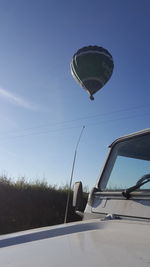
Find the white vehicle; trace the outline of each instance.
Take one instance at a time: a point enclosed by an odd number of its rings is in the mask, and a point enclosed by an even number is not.
[[[28,266],[45,267],[50,266],[55,267],[59,266],[66,267],[86,266],[95,267],[101,266],[106,267],[112,266],[117,267],[131,266],[140,267],[150,266],[150,128],[118,139],[110,145],[110,151],[98,182],[89,195],[88,202],[84,214],[79,210],[82,203],[82,186],[81,182],[75,183],[73,204],[76,206],[76,212],[84,218],[81,222],[70,223],[53,227],[47,227],[11,234],[0,236],[0,262],[2,267],[12,266],[17,267],[30,267]]]

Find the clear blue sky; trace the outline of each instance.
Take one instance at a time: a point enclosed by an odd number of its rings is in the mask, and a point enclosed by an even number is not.
[[[82,180],[84,185],[94,185],[106,156],[107,147],[116,137],[149,127],[150,107],[150,33],[150,0],[129,0],[123,1],[117,0],[95,1],[75,0],[0,0],[0,152],[0,174],[6,173],[15,179],[24,175],[27,180],[45,179],[51,184],[63,185],[69,182],[75,146],[83,124],[86,127],[79,145],[73,181]],[[102,46],[109,50],[113,56],[115,66],[113,76],[103,89],[95,95],[95,101],[90,101],[86,93],[73,79],[70,73],[70,62],[73,55],[79,48],[89,45],[97,45]]]

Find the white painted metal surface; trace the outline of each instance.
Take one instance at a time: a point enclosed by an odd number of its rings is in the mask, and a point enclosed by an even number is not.
[[[115,214],[125,216],[135,217],[148,218],[150,219],[150,199],[144,200],[146,199],[137,199],[139,200],[132,198],[131,200],[121,199],[116,199],[112,197],[105,197],[100,199],[100,197],[96,196],[93,202],[92,208],[92,212],[95,213]]]
[[[20,233],[1,236],[0,243],[0,264],[4,267],[29,267],[34,266],[39,267],[43,266],[46,267],[50,266],[55,267],[61,266],[64,267],[89,266],[95,267],[102,266],[106,267],[113,266],[118,267],[131,266],[142,267],[150,266],[150,222],[139,222],[119,220],[104,221],[96,220],[82,222],[51,227],[43,228],[31,231],[27,231]]]
[[[129,266],[136,267],[150,267],[150,187],[145,191],[133,191],[129,199],[122,195],[122,191],[100,190],[106,183],[106,177],[108,180],[115,161],[111,159],[112,155],[111,150],[96,188],[92,192],[84,213],[84,219],[95,217],[95,219],[52,227],[48,227],[6,235],[0,236],[0,266],[5,267],[49,267],[47,266],[56,267],[75,267],[79,266],[86,267],[125,267]],[[129,154],[123,154],[126,156],[134,156],[142,160],[147,159],[150,163],[150,136],[145,142],[145,139],[140,139],[142,145],[140,147],[138,141],[138,149],[129,150]],[[150,129],[132,135],[118,139],[111,145],[111,149],[120,142],[126,141],[131,138],[137,137],[138,135],[143,136],[150,133]],[[108,214],[107,219],[99,220]],[[139,153],[139,147],[141,148],[142,154]],[[127,218],[131,220],[125,220]]]

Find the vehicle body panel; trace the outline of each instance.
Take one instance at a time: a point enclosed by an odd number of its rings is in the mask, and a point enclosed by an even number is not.
[[[142,266],[150,266],[150,255],[149,251],[150,245],[150,223],[148,222],[118,220],[102,221],[98,219],[83,222],[61,225],[54,227],[49,227],[13,234],[1,236],[0,244],[1,248],[0,252],[1,266],[21,267],[34,266],[38,267],[45,266],[61,266],[63,267],[70,266],[74,267],[78,265],[87,267],[90,266],[94,267],[99,266],[116,266],[114,267],[135,266],[137,267]]]
[[[139,217],[146,218],[150,218],[150,199],[138,199],[134,198],[127,200],[120,196],[118,199],[112,196],[107,196],[103,197],[97,194],[94,199],[93,201],[92,208],[92,212],[102,214],[100,213],[109,214],[115,214],[121,216]],[[140,217],[139,215],[140,213]]]
[[[0,260],[1,266],[8,267],[28,267],[32,266],[41,267],[41,266],[48,267],[49,266],[56,267],[60,266],[65,267],[77,267],[75,266],[97,267],[101,266],[108,267],[112,266],[119,267],[133,266],[140,267],[150,266],[150,182],[146,189],[132,191],[128,199],[123,194],[122,189],[108,190],[107,186],[107,182],[110,176],[116,159],[113,158],[114,150],[116,153],[118,144],[125,141],[126,143],[131,140],[129,146],[124,146],[119,155],[129,158],[135,158],[142,161],[146,160],[150,163],[150,128],[146,130],[123,137],[118,139],[111,144],[109,154],[99,179],[95,187],[91,190],[86,207],[83,217],[83,221],[38,229],[31,230],[7,235],[0,236]],[[128,178],[126,184],[128,189],[128,181],[132,184],[132,174],[130,182]],[[139,138],[139,143],[134,138],[145,136],[143,139]],[[150,174],[150,165],[142,171],[147,169]],[[135,176],[136,183],[140,177]],[[78,198],[76,193],[76,204]],[[83,213],[77,210],[78,214]],[[126,170],[123,169],[123,175]],[[138,147],[134,146],[138,143]]]

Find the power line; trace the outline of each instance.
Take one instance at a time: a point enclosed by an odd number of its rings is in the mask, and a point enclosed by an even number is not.
[[[2,140],[13,139],[11,138],[15,139],[23,137],[39,135],[48,134],[56,132],[60,132],[61,131],[74,129],[81,128],[81,125],[77,125],[77,126],[64,127],[52,130],[43,131],[39,132],[35,132],[24,134],[13,136],[5,136],[2,138],[0,139]],[[116,122],[122,120],[122,121],[125,120],[131,119],[135,118],[140,117],[150,116],[150,113],[147,113],[143,114],[137,114],[130,116],[122,117],[113,119],[105,120],[93,123],[86,123],[85,126],[88,127],[99,125],[100,126],[101,124],[105,124],[113,122]]]
[[[23,137],[30,136],[40,135],[52,133],[59,132],[64,130],[68,130],[77,128],[81,128],[81,126],[72,126],[72,127],[58,128],[60,129],[50,130],[38,132],[36,132],[24,134],[13,136],[9,136],[5,137],[4,135],[3,139],[1,138],[0,140],[5,140],[6,137],[6,141],[8,139],[12,139],[12,138],[14,139]]]
[[[106,123],[120,121],[121,120],[125,120],[141,117],[150,116],[150,113],[147,113],[143,114],[136,114],[131,116],[116,118],[118,119],[113,119],[102,121],[101,120],[98,124],[98,122],[93,123],[89,123],[85,126],[88,126],[97,125],[101,123],[102,124]]]
[[[16,133],[24,131],[28,131],[36,129],[40,129],[46,127],[52,127],[63,124],[67,124],[79,121],[92,119],[95,118],[103,116],[106,116],[118,113],[131,111],[134,110],[141,109],[145,108],[150,107],[150,104],[146,104],[148,105],[140,105],[124,109],[116,110],[110,112],[102,113],[97,113],[99,114],[85,116],[70,120],[68,120],[57,122],[48,122],[44,124],[38,125],[31,127],[26,128],[18,130],[11,131],[5,132],[1,132],[0,135],[7,135]]]

